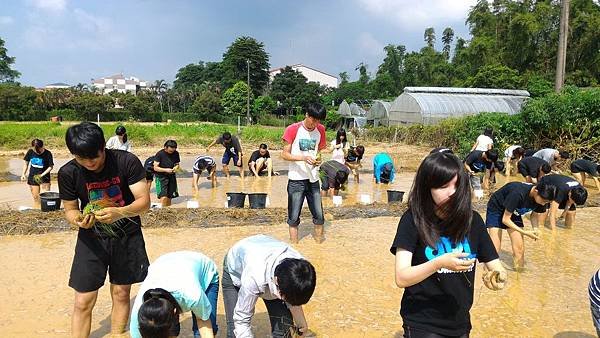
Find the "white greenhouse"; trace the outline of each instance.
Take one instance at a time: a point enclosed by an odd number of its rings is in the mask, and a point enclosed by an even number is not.
[[[445,118],[477,114],[483,112],[498,112],[510,114],[515,114],[519,113],[524,102],[529,96],[529,92],[522,90],[467,88],[425,87],[405,87],[403,93],[392,102],[388,112],[389,114],[387,124],[384,118],[380,118],[379,125],[388,125],[413,124],[421,123],[426,124],[434,124]]]

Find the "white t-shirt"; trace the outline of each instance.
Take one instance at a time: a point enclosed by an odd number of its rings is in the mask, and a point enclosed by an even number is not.
[[[490,145],[493,145],[494,142],[493,141],[490,137],[487,136],[482,134],[483,135],[479,135],[476,141],[477,143],[475,150],[486,151],[488,150]]]
[[[518,148],[522,146],[519,145],[512,145],[507,148],[504,153],[505,157],[505,160],[510,160],[513,156],[513,151]]]
[[[345,164],[345,153],[349,148],[349,143],[347,142],[341,144],[344,146],[337,148],[334,147],[337,145],[335,138],[331,143],[331,148],[333,149],[332,154],[331,160],[337,161],[338,162],[342,164]]]
[[[310,131],[305,128],[302,121],[293,124],[287,127],[283,136],[283,140],[292,145],[291,152],[292,155],[297,155],[310,156],[317,159],[317,154],[321,149],[326,148],[325,129],[324,125],[318,124],[314,130]],[[311,182],[317,182],[319,179],[318,170],[318,166],[312,166],[304,161],[289,161],[288,180],[308,180]]]
[[[109,139],[106,143],[106,149],[114,149],[118,150],[131,151],[131,145],[129,141],[125,142],[126,143],[121,143],[118,136],[116,135],[109,138]]]

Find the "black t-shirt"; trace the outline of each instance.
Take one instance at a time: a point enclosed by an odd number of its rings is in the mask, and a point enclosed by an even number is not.
[[[129,186],[145,179],[145,171],[139,159],[133,154],[126,151],[107,149],[104,167],[100,173],[95,173],[80,165],[73,159],[60,168],[58,174],[58,182],[60,198],[67,201],[79,200],[81,211],[90,201],[97,202],[105,207],[111,206],[120,207],[132,204],[135,199]],[[139,216],[127,218],[123,218],[119,225],[123,232],[129,234],[138,230],[142,224]],[[95,230],[79,228],[80,232],[90,232]]]
[[[529,176],[535,178],[537,178],[540,169],[542,165],[548,163],[544,160],[533,156],[531,157],[524,157],[518,164],[518,171],[522,174],[527,174],[524,176]]]
[[[53,161],[53,157],[50,151],[46,149],[41,154],[37,154],[36,152],[31,149],[30,148],[23,159],[23,160],[29,162],[30,164],[29,176],[37,175],[42,173],[49,167],[54,165]]]
[[[484,172],[486,168],[491,170],[493,163],[485,160],[482,158],[484,152],[479,150],[474,150],[468,154],[464,161],[474,172]]]
[[[171,169],[175,167],[176,164],[180,163],[180,157],[178,151],[175,151],[171,154],[167,153],[163,148],[162,150],[158,151],[155,157],[154,161],[159,163],[158,167],[163,168],[167,168]],[[160,172],[156,172],[156,176],[165,176],[170,174]]]
[[[231,141],[229,144],[225,144],[223,136],[222,135],[217,138],[216,143],[223,145],[226,149],[226,151],[227,151],[235,155],[241,152],[241,146],[239,140],[236,136],[231,135]]]
[[[554,201],[558,203],[563,203],[567,201],[569,197],[569,192],[574,188],[580,186],[579,182],[573,178],[563,175],[555,174],[550,175],[546,175],[540,179],[540,183],[552,185],[556,186],[557,189]]]
[[[492,210],[496,213],[503,214],[505,210],[513,214],[521,216],[531,211],[542,213],[546,211],[545,206],[537,204],[534,199],[529,196],[529,194],[534,185],[528,183],[516,182],[510,182],[497,191],[491,196],[487,206],[488,210]]]
[[[261,157],[266,159],[270,158],[270,154],[267,149],[267,151],[265,155],[261,155],[260,152],[260,150],[257,150],[252,153],[248,162],[248,163],[252,162],[256,162]]]
[[[348,150],[347,152],[346,159],[345,157],[346,162],[350,162],[350,163],[362,160],[363,155],[358,155],[356,152],[355,147],[351,146]]]
[[[473,302],[473,295],[475,279],[475,265],[472,270],[465,272],[455,272],[445,269],[439,270],[419,283],[405,288],[402,299],[400,311],[404,324],[410,326],[442,335],[459,336],[467,333],[471,330],[471,325],[469,312]],[[467,252],[475,255],[479,262],[489,262],[499,257],[488,234],[481,217],[477,212],[473,212],[470,232],[462,242],[456,245],[447,237],[441,237],[436,248],[432,248],[425,244],[420,238],[410,209],[401,217],[393,243],[390,250],[394,255],[398,247],[413,253],[411,265],[415,266],[424,263],[448,252]]]
[[[351,172],[350,169],[345,165],[337,161],[333,160],[329,160],[321,164],[320,170],[324,175],[323,179],[327,179],[329,188],[339,189],[341,185],[337,183],[335,179],[338,171],[344,171],[349,176]]]

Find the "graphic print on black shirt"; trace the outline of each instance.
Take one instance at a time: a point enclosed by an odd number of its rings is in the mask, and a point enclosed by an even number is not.
[[[442,335],[453,336],[458,336],[468,333],[471,328],[469,311],[473,302],[473,294],[475,279],[475,266],[471,270],[459,273],[445,269],[440,269],[420,282],[405,288],[402,298],[400,311],[404,324],[413,327]],[[477,258],[479,262],[486,263],[498,258],[496,251],[484,225],[482,218],[477,212],[473,212],[470,232],[465,239],[455,244],[445,236],[441,237],[435,248],[430,247],[421,240],[410,209],[402,216],[390,251],[395,255],[398,248],[412,252],[411,266],[416,266],[427,262],[449,252],[465,252],[470,253],[470,257]]]
[[[131,204],[136,199],[128,186],[145,179],[145,171],[139,159],[134,155],[125,151],[115,150],[106,150],[106,155],[104,167],[101,172],[97,173],[92,172],[79,165],[74,159],[60,168],[58,175],[59,194],[61,199],[70,201],[79,200],[81,211],[91,202],[103,208],[108,207],[120,207]],[[119,223],[120,233],[127,234],[137,231],[142,223],[139,216],[120,219]],[[80,231],[96,231],[93,229],[80,229]]]

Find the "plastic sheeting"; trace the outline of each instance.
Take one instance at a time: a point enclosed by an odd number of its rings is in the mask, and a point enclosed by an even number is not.
[[[342,116],[351,116],[351,112],[350,105],[344,99],[340,105],[338,109],[338,114]]]
[[[373,103],[366,116],[367,122],[369,125],[376,126],[388,126],[389,111],[391,107],[391,103],[386,101],[377,100],[373,102]]]
[[[516,90],[472,88],[410,87],[406,87],[403,94],[398,97],[391,105],[389,112],[390,124],[408,124],[417,123],[432,124],[444,118],[471,115],[483,112],[499,112],[511,114],[519,113],[524,102],[529,96],[528,91]]]

